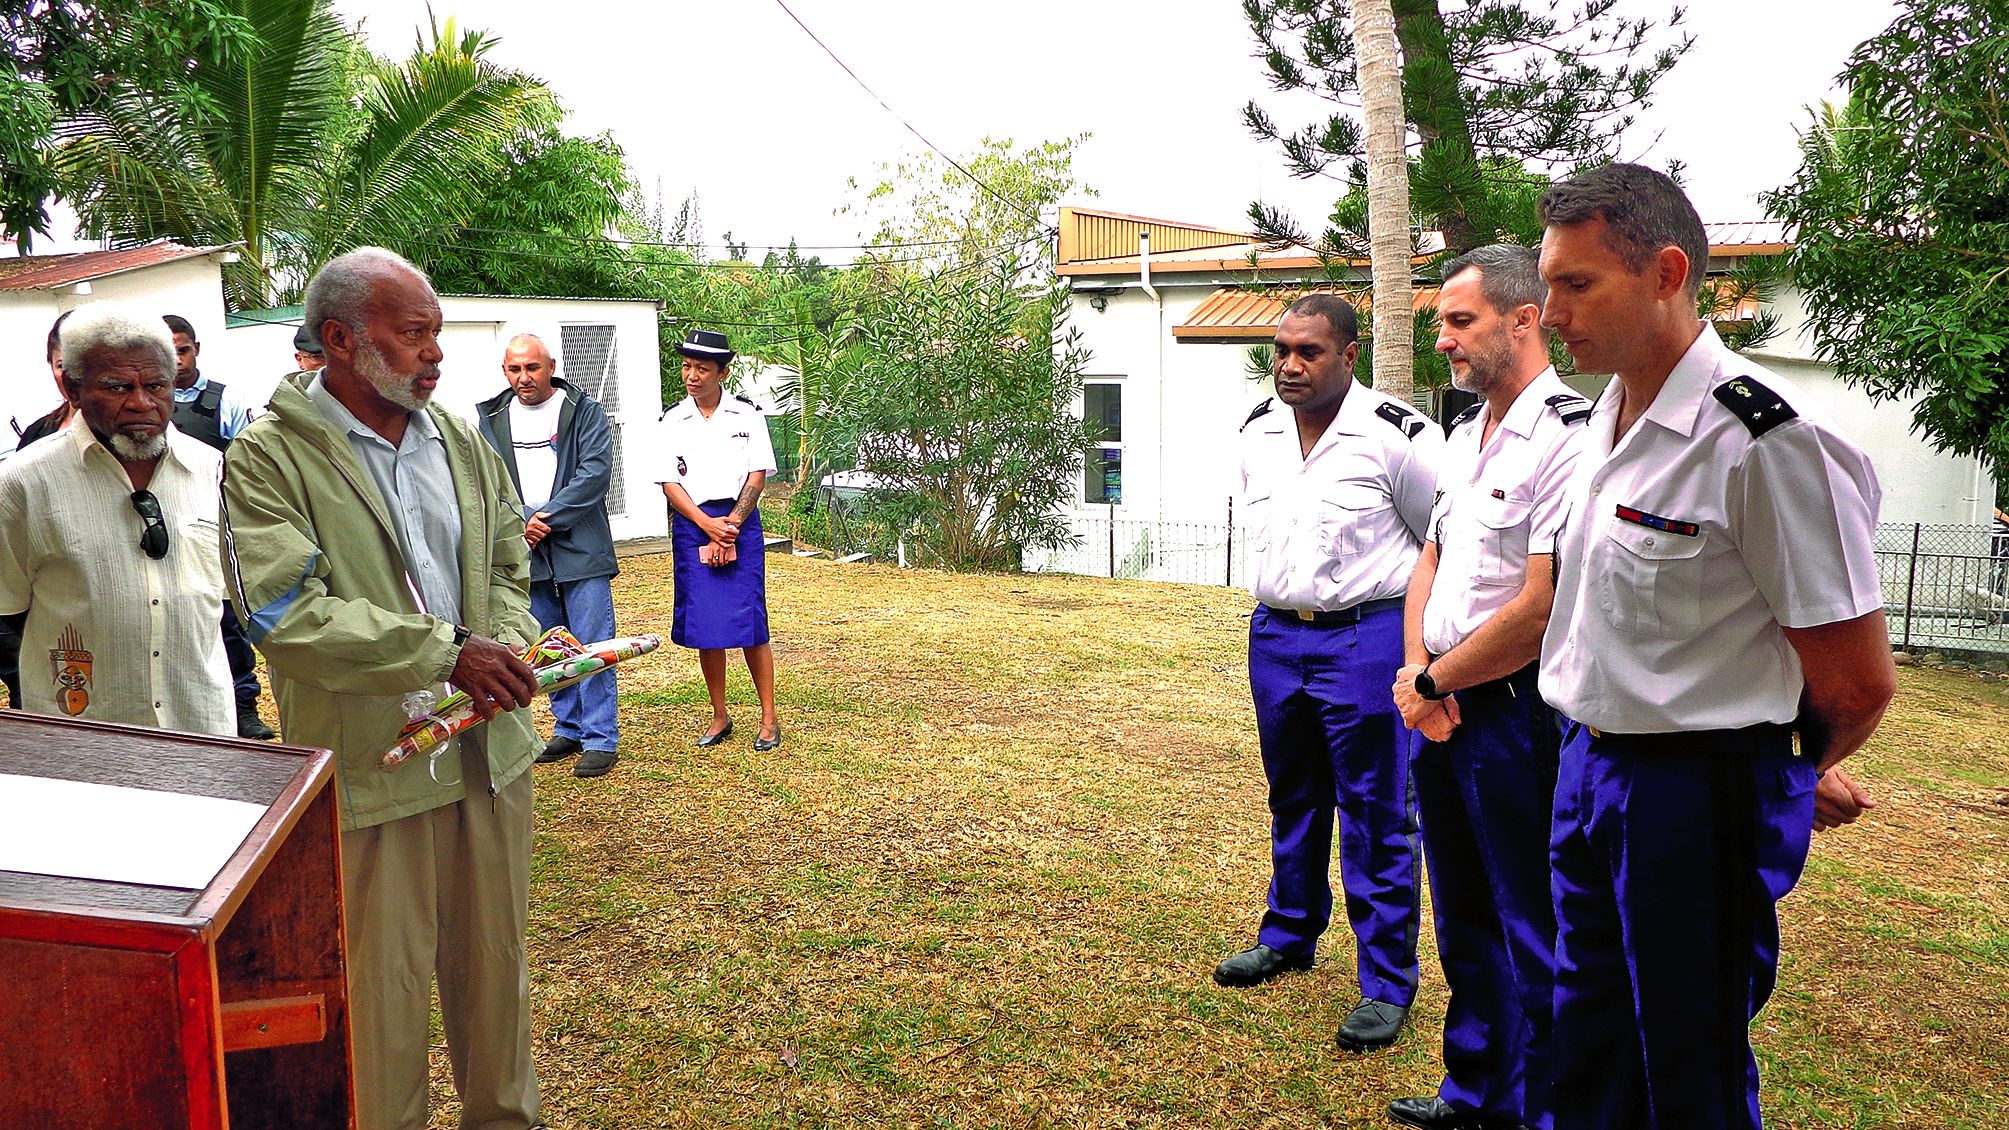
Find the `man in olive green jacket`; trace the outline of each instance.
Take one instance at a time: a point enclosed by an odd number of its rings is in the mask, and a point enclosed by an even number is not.
[[[538,1125],[538,1087],[531,1063],[525,933],[531,829],[530,764],[538,748],[528,709],[535,677],[517,654],[539,631],[529,612],[525,529],[507,471],[470,425],[428,403],[439,376],[440,307],[425,276],[391,252],[365,247],[331,261],[309,285],[305,310],[329,361],[324,371],[290,376],[227,453],[224,492],[238,607],[249,612],[251,638],[267,659],[285,741],[334,750],[340,811],[358,1126],[419,1129],[426,1125],[429,992],[436,971],[447,1043],[466,1128],[517,1130]],[[407,721],[406,695],[426,689],[443,698],[448,682],[469,693],[490,721],[463,734],[439,755],[384,770],[378,762]]]

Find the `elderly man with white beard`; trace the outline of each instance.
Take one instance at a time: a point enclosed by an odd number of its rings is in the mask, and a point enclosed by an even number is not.
[[[364,247],[331,260],[308,285],[304,317],[323,345],[326,368],[289,377],[225,455],[225,498],[239,608],[249,612],[249,636],[267,658],[285,740],[336,752],[358,1127],[417,1130],[428,1125],[429,994],[434,977],[463,1128],[517,1130],[538,1125],[539,1093],[531,1058],[525,937],[532,812],[530,765],[537,751],[529,710],[535,676],[518,654],[540,631],[529,610],[529,564],[524,522],[506,468],[468,423],[429,403],[440,377],[441,306],[425,275],[391,251]],[[487,722],[434,753],[387,771],[378,762],[427,693],[444,698],[448,685],[466,692]]]
[[[27,614],[22,633],[22,708],[86,719],[236,736],[230,675],[216,626],[222,614],[223,576],[218,543],[218,453],[170,427],[175,366],[173,342],[159,316],[100,303],[79,308],[61,327],[62,390],[78,421],[0,466],[0,614]]]

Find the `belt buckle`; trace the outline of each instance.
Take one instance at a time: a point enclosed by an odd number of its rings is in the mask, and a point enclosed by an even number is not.
[[[1293,609],[1293,613],[1303,622],[1308,623],[1316,623],[1319,613],[1317,610]]]
[[[1587,726],[1586,729],[1594,738],[1601,738],[1603,733],[1595,727],[1591,727]]]

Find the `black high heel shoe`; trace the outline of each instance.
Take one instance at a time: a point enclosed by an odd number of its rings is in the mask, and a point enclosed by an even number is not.
[[[757,752],[765,752],[773,750],[779,747],[781,743],[781,732],[777,724],[774,737],[771,739],[757,736],[752,748]]]
[[[697,748],[709,748],[717,746],[724,742],[731,734],[733,730],[733,723],[729,718],[724,727],[716,732],[707,734],[698,738],[695,744]]]

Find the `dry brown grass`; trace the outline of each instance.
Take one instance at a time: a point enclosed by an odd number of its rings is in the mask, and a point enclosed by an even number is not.
[[[741,669],[733,675],[740,734],[718,750],[691,748],[708,712],[693,656],[672,648],[622,671],[622,762],[611,776],[587,783],[541,768],[531,922],[537,1060],[553,1127],[784,1126],[1131,1127],[1379,1126],[1389,1098],[1434,1089],[1444,990],[1428,941],[1414,1027],[1393,1050],[1366,1059],[1336,1051],[1331,1034],[1355,998],[1350,938],[1331,936],[1316,970],[1246,992],[1216,988],[1208,972],[1253,933],[1267,879],[1267,814],[1245,683],[1245,596],[1229,590],[1049,576],[970,577],[775,558],[769,578],[786,743],[771,755],[751,752],[752,693]],[[2004,847],[2009,831],[2009,700],[1968,678],[1907,670],[1900,702],[1858,773],[1884,801],[1868,823],[1819,838],[1805,884],[1786,902],[1781,990],[1755,1028],[1767,1075],[1768,1116],[1776,1127],[1999,1127],[2009,1121],[2009,902]],[[668,558],[630,559],[616,588],[622,631],[669,631]],[[444,1073],[436,1070],[439,1127],[454,1124]]]

